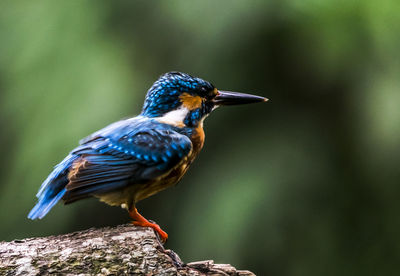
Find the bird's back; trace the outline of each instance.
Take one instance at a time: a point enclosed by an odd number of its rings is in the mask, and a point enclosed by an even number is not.
[[[81,141],[79,146],[72,151],[52,172],[42,185],[37,195],[39,199],[37,205],[33,208],[28,217],[32,219],[44,217],[51,208],[62,198],[66,204],[86,197],[95,196],[112,205],[132,204],[174,184],[181,178],[203,145],[204,139],[204,133],[201,127],[194,129],[182,128],[159,122],[155,119],[139,116],[117,122],[94,133]]]

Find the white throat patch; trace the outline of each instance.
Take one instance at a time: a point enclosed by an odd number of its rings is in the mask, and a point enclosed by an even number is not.
[[[183,126],[184,124],[184,122],[183,122],[187,115],[188,115],[189,111],[186,107],[182,106],[181,107],[175,110],[169,112],[160,117],[154,118],[158,121],[162,123],[164,123],[176,126]]]

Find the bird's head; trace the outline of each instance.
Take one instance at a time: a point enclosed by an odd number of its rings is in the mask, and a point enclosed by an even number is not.
[[[162,122],[182,127],[185,126],[190,127],[194,127],[202,123],[204,118],[213,110],[217,107],[223,105],[231,105],[251,103],[267,101],[267,99],[259,96],[235,92],[221,91],[217,89],[208,81],[179,72],[170,72],[161,76],[152,86],[147,93],[142,112],[143,116],[154,118]]]

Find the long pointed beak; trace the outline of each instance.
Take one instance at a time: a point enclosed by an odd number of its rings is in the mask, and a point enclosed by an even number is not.
[[[251,103],[264,102],[268,101],[268,99],[263,97],[254,95],[236,92],[226,91],[222,91],[218,90],[218,93],[214,100],[215,104],[218,105],[232,105],[247,104]]]

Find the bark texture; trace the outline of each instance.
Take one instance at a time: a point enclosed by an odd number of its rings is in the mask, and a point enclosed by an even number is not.
[[[165,249],[152,229],[127,225],[109,228],[93,229],[57,236],[52,236],[40,238],[33,238],[0,243],[0,275],[46,275],[50,274],[65,275],[236,275],[247,276],[255,274],[248,271],[238,270],[227,264],[215,264],[210,260],[190,263],[186,264],[182,262],[177,254],[170,250]]]

